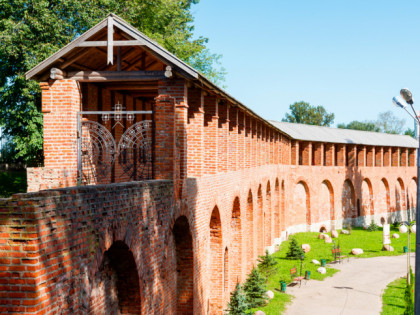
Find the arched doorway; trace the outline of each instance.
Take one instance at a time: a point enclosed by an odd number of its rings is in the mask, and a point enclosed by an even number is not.
[[[247,201],[247,212],[246,216],[247,220],[248,231],[246,234],[246,238],[247,250],[246,248],[247,256],[246,254],[247,260],[247,272],[251,271],[253,267],[254,251],[254,230],[253,209],[253,199],[251,190],[249,190]]]
[[[380,181],[379,186],[379,190],[377,198],[377,207],[376,212],[378,213],[385,214],[385,218],[388,218],[388,215],[390,211],[390,197],[389,186],[387,180],[384,178]]]
[[[89,311],[94,313],[98,310],[102,310],[106,309],[110,314],[141,314],[141,299],[140,282],[136,263],[133,254],[127,245],[122,241],[115,241],[112,245],[104,254],[100,268],[95,276],[97,289],[95,290],[96,294],[91,297],[91,303],[92,309]]]
[[[309,190],[306,183],[303,181],[299,181],[296,185],[294,189],[293,200],[293,207],[292,214],[290,219],[293,223],[290,225],[306,225],[306,230],[310,229],[311,221],[311,217],[309,199]]]
[[[264,221],[265,233],[264,248],[271,245],[272,244],[271,233],[271,228],[273,221],[272,222],[271,205],[271,190],[270,181],[267,182],[266,193],[266,200],[264,214]]]
[[[342,218],[350,223],[352,221],[348,221],[357,217],[355,206],[355,196],[354,187],[352,183],[348,178],[344,183],[343,185],[342,192]]]
[[[209,227],[210,229],[210,262],[211,260],[209,271],[210,269],[209,279],[210,277],[210,287],[209,314],[222,314],[223,306],[223,277],[224,255],[222,241],[222,231],[220,215],[217,205],[213,210],[211,215]]]
[[[407,205],[408,221],[415,220],[416,206],[417,186],[417,182],[416,178],[413,178],[408,185],[407,198]]]
[[[404,204],[405,198],[405,189],[404,184],[401,178],[398,178],[397,181],[395,188],[395,203],[396,201],[395,207],[396,211],[400,211],[405,210]]]
[[[274,237],[279,239],[280,235],[280,195],[279,182],[277,178],[275,183],[274,202]]]
[[[173,228],[173,233],[175,242],[176,258],[176,292],[177,299],[176,308],[177,314],[193,314],[193,299],[194,285],[193,272],[194,268],[193,263],[193,243],[188,220],[185,216],[181,216],[176,221]]]
[[[231,265],[232,267],[230,272],[231,276],[230,285],[230,289],[234,289],[236,283],[241,282],[242,260],[242,238],[241,219],[240,202],[238,197],[236,197],[233,203],[231,223],[231,230],[232,240],[230,248],[231,250]]]
[[[262,188],[260,184],[259,186],[257,196],[257,216],[256,220],[257,246],[257,255],[263,255],[264,253],[264,240],[265,230],[263,212],[263,201]]]
[[[319,203],[320,201],[319,208],[319,221],[321,222],[330,221],[330,229],[332,229],[334,225],[335,216],[334,211],[334,194],[333,189],[331,184],[328,180],[324,180],[321,185]]]
[[[369,179],[367,179],[367,178],[363,180],[361,188],[362,192],[362,208],[361,215],[366,221],[367,219],[366,223],[370,223],[369,216],[373,216],[374,215],[373,194],[372,185]]]

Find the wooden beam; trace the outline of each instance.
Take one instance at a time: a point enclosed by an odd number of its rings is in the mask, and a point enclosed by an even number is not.
[[[165,71],[80,71],[76,72],[69,72],[66,78],[75,80],[83,82],[88,81],[92,82],[115,81],[143,81],[160,80],[167,79],[167,76],[165,76]]]
[[[125,46],[140,46],[144,45],[144,42],[139,40],[120,40],[116,41],[113,41],[113,46],[118,46],[116,47]],[[81,47],[107,47],[108,45],[108,41],[85,41],[80,43],[76,46]]]
[[[87,49],[80,53],[78,54],[72,58],[71,58],[66,61],[61,65],[61,69],[64,69],[74,62],[83,57],[91,51],[91,49]]]
[[[121,47],[118,47],[117,50],[117,71],[121,71]]]
[[[50,71],[50,78],[54,80],[61,80],[65,78],[66,73],[60,69],[56,68],[51,68]]]
[[[157,84],[150,85],[146,84],[132,84],[134,83],[128,84],[120,83],[116,83],[114,84],[108,84],[100,85],[104,88],[108,90],[118,90],[137,91],[150,91],[157,90],[158,88]]]
[[[114,31],[113,26],[113,20],[112,16],[108,16],[107,23],[108,30],[107,35],[107,64],[113,64],[113,35]]]

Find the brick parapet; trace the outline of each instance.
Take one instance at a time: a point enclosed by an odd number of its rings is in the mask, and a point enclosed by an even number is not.
[[[124,241],[133,253],[138,265],[139,278],[143,280],[142,293],[142,313],[173,313],[173,303],[158,293],[177,289],[168,281],[164,281],[165,273],[168,280],[169,264],[166,252],[171,250],[170,244],[162,251],[165,241],[174,211],[172,181],[150,181],[131,183],[45,191],[37,193],[16,195],[9,199],[0,199],[0,217],[2,223],[0,229],[1,264],[2,271],[0,275],[2,300],[0,308],[2,313],[19,313],[38,314],[51,313],[72,314],[85,312],[92,294],[101,295],[95,275],[99,272],[104,253],[115,241]],[[102,302],[105,303],[108,296],[103,291]],[[107,309],[107,305],[102,305],[102,309]]]

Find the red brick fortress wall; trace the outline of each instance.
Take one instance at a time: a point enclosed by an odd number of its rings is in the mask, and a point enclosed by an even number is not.
[[[126,314],[173,314],[176,300],[177,255],[176,251],[177,243],[192,252],[192,241],[186,244],[182,236],[178,236],[176,241],[171,230],[174,225],[172,218],[176,213],[173,202],[173,185],[171,181],[151,181],[134,183],[44,191],[37,193],[16,195],[11,199],[0,200],[1,229],[0,238],[1,257],[0,262],[1,299],[0,312],[39,314],[51,313],[74,314],[90,313],[97,314],[104,312]],[[184,227],[190,223],[184,222]]]

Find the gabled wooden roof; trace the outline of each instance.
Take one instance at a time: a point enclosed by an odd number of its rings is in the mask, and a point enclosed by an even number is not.
[[[231,96],[221,88],[217,86],[196,70],[169,52],[154,41],[113,13],[110,13],[106,18],[51,56],[40,63],[25,74],[27,79],[33,79],[44,82],[50,78],[52,68],[72,73],[72,78],[76,80],[84,76],[86,72],[92,73],[97,71],[116,72],[115,70],[121,70],[127,74],[132,75],[136,71],[144,76],[153,72],[164,72],[166,66],[170,66],[172,70],[183,77],[220,98],[226,100],[234,106],[237,106],[258,120],[277,129],[279,129]],[[122,60],[118,63],[114,61],[116,54],[114,49],[118,47],[121,51]],[[119,63],[121,69],[117,69]]]
[[[116,15],[111,13],[107,18],[103,20],[73,41],[37,65],[26,73],[26,78],[41,80],[48,78],[46,74],[51,68],[55,67],[63,70],[67,68],[74,70],[100,70],[96,68],[105,63],[98,57],[101,53],[108,54],[108,59],[106,64],[114,64],[113,60],[109,60],[109,50],[119,46],[122,49],[138,48],[137,54],[131,54],[133,58],[138,58],[142,51],[146,51],[161,62],[172,67],[172,69],[189,79],[198,79],[198,72],[190,66],[176,57],[135,28]],[[82,64],[77,64],[78,60],[83,60],[94,68],[89,68]],[[108,46],[108,38],[111,38],[111,43]],[[107,36],[111,30],[111,37]],[[111,55],[116,56],[116,54],[111,52]],[[108,48],[104,52],[102,48]],[[111,29],[108,25],[112,25]],[[125,59],[124,62],[129,62]]]

